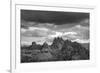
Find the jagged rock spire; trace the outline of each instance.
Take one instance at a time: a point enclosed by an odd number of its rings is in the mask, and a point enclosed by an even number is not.
[[[49,45],[45,42],[44,42],[42,46],[43,47],[48,48]]]
[[[51,49],[49,45],[45,42],[44,42],[42,46],[42,52],[49,52]]]
[[[57,49],[61,50],[64,43],[64,40],[60,37],[56,37],[58,38],[54,38],[54,40],[52,44],[52,49]]]
[[[32,42],[32,45],[36,45],[36,42]]]

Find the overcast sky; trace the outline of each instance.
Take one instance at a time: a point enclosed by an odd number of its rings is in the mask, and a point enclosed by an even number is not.
[[[85,13],[71,12],[62,12],[46,11],[42,11],[26,10],[21,10],[21,43],[24,44],[31,44],[32,41],[34,41],[40,44],[41,44],[46,41],[46,42],[51,43],[54,38],[59,36],[63,38],[64,39],[69,39],[73,41],[76,41],[80,43],[88,43],[89,41],[89,13]]]

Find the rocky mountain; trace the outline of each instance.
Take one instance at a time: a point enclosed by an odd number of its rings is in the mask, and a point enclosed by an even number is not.
[[[45,42],[42,46],[42,50],[40,51],[45,52],[49,52],[51,49],[49,45]]]
[[[33,62],[48,61],[60,61],[67,60],[65,61],[72,60],[88,60],[89,58],[89,50],[88,50],[79,43],[70,41],[71,40],[64,40],[60,37],[56,37],[58,38],[54,38],[53,43],[50,45],[49,45],[45,42],[44,41],[43,45],[35,44],[37,43],[33,42],[31,43],[33,44],[28,47],[21,47],[21,62]],[[27,60],[25,59],[26,57],[27,59]]]
[[[56,49],[61,50],[63,46],[64,42],[64,40],[62,38],[58,37],[56,38],[54,38],[54,40],[51,46],[52,49]]]
[[[37,50],[38,48],[40,50],[41,49],[41,45],[37,44],[35,43],[37,42],[32,42],[32,46],[31,44],[28,49],[32,50],[35,49]]]

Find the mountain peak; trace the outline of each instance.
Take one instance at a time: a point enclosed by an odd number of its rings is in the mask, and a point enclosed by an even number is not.
[[[64,40],[60,37],[56,37],[58,38],[54,38],[54,40],[51,46],[54,48],[52,49],[57,49],[61,50],[62,47],[64,43]]]
[[[54,38],[53,44],[58,43],[64,42],[64,40],[60,37],[56,37],[58,38]]]
[[[36,42],[32,42],[32,45],[36,45]]]
[[[44,42],[42,46],[42,51],[45,52],[49,52],[51,49],[49,45],[45,42]]]
[[[49,46],[45,41],[42,46],[44,47],[48,47]]]

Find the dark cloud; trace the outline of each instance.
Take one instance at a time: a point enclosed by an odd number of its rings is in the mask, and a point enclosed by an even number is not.
[[[21,19],[26,21],[30,21],[42,23],[55,23],[57,25],[67,23],[76,23],[82,20],[87,18],[88,20],[89,18],[89,13],[85,13],[81,12],[83,13],[77,12],[63,12],[49,11],[43,11],[29,10],[21,10]]]
[[[41,28],[36,29],[38,28],[34,29],[36,28],[32,28],[35,30],[27,29],[21,30],[21,35],[27,37],[48,37],[48,35],[54,35],[56,33],[52,31],[44,28],[41,29]],[[24,32],[24,30],[25,30],[25,31]]]
[[[62,25],[56,25],[53,23],[38,23],[29,21],[25,22],[27,21],[22,21],[21,26],[22,28],[27,29],[30,27],[35,27],[39,28],[37,27],[41,28],[45,28],[56,31],[64,31],[70,28],[78,25],[78,26],[82,26],[89,27],[89,19],[85,19],[77,23],[66,23]],[[77,30],[77,29],[76,28],[76,30]],[[80,30],[81,30],[81,29],[80,28]]]
[[[80,24],[81,25],[85,26],[89,26],[90,21],[88,20],[90,19],[85,19],[81,21]]]
[[[62,36],[62,38],[73,40],[77,40],[76,41],[84,43],[84,42],[88,42],[89,38],[89,13],[85,13],[73,12],[61,12],[47,11],[43,11],[27,10],[21,10],[21,38],[22,36],[21,41],[25,43],[29,43],[33,41],[37,42],[38,43],[42,43],[46,41],[46,42],[51,43],[52,43],[52,42],[54,38],[55,37]]]
[[[21,20],[21,28],[29,29],[27,28],[30,27],[37,25],[39,23],[29,21]]]

